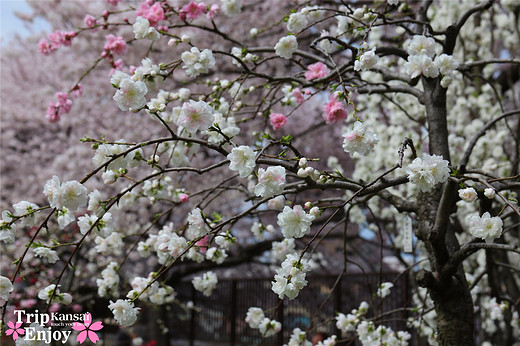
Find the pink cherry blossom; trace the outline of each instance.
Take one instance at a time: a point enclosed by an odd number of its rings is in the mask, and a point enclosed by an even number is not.
[[[146,18],[146,20],[147,18],[152,26],[156,26],[157,23],[165,18],[164,11],[160,3],[156,2],[149,10]]]
[[[51,53],[52,49],[49,43],[46,38],[41,38],[37,45],[39,52],[45,55],[49,55]]]
[[[72,44],[72,40],[77,34],[76,32],[72,31],[70,32],[62,32],[63,38],[63,42],[62,42],[64,46],[69,46]]]
[[[84,22],[85,26],[89,28],[93,28],[97,23],[95,18],[91,15],[87,14],[84,19]]]
[[[48,36],[49,40],[50,40],[52,45],[52,49],[56,49],[61,46],[64,40],[64,33],[60,31],[55,31],[57,32],[50,33]]]
[[[296,98],[296,102],[299,104],[301,104],[305,101],[304,97],[300,88],[296,88],[292,91],[292,95]]]
[[[199,253],[205,254],[206,250],[207,252],[207,247],[209,243],[209,237],[206,235],[197,242],[196,241],[196,245],[200,247],[199,251],[201,252]]]
[[[347,114],[342,102],[338,101],[336,95],[332,94],[329,98],[329,102],[323,106],[323,113],[322,115],[328,125],[329,124],[334,123],[347,117]]]
[[[216,15],[220,10],[220,8],[218,4],[212,4],[209,10],[206,14],[207,18],[211,20],[213,20]]]
[[[305,72],[305,76],[306,80],[311,80],[315,79],[322,78],[328,75],[330,71],[329,70],[326,65],[320,62],[316,62],[318,63],[312,64],[307,67],[309,69]]]
[[[49,121],[49,122],[53,123],[59,121],[62,113],[63,113],[62,109],[60,107],[56,107],[53,102],[49,102],[49,105],[47,109],[46,116]]]
[[[136,17],[142,17],[148,20],[151,26],[156,27],[158,22],[166,18],[165,17],[164,10],[159,2],[152,5],[153,1],[144,1],[140,6],[136,13]]]
[[[274,130],[276,130],[280,128],[286,124],[287,120],[287,119],[283,114],[279,113],[271,113],[269,117],[270,118],[270,122],[273,127]]]
[[[117,37],[111,34],[106,36],[106,41],[104,47],[105,51],[108,51],[114,54],[116,54],[121,55],[125,53],[127,48],[127,45],[123,37]]]
[[[86,313],[85,315],[83,324],[78,322],[74,322],[72,329],[80,332],[77,337],[76,341],[82,344],[87,338],[95,344],[100,339],[94,331],[102,330],[103,326],[101,321],[99,321],[92,323],[92,318],[90,313]]]
[[[70,112],[72,104],[72,100],[70,100],[67,93],[59,92],[55,94],[55,96],[58,100],[59,101],[55,104],[57,108],[58,107],[62,107],[64,112],[66,113]]]
[[[118,6],[116,5],[121,1],[123,0],[106,0],[106,2],[114,6]]]
[[[180,14],[182,20],[194,20],[196,19],[206,12],[207,8],[205,4],[203,3],[196,3],[192,1],[190,3],[182,7]]]
[[[118,59],[113,62],[113,67],[116,69],[121,70],[124,65],[124,61],[123,63],[122,59]]]
[[[70,90],[70,94],[75,98],[81,97],[83,89],[81,84],[77,84]]]
[[[13,340],[17,340],[19,336],[20,335],[24,335],[25,333],[25,329],[21,328],[22,324],[21,322],[15,324],[11,321],[10,320],[7,324],[9,328],[10,329],[7,329],[5,333],[7,335],[11,335],[12,333]]]
[[[47,111],[46,115],[47,119],[51,122],[56,122],[60,120],[62,114],[70,112],[72,105],[72,101],[67,93],[61,92],[54,94],[58,102],[54,103],[50,102]],[[78,91],[81,95],[81,87],[82,86],[78,85],[73,88],[74,95],[77,95]]]

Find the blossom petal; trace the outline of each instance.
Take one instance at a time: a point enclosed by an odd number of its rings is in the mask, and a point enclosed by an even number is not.
[[[89,330],[95,331],[99,330],[103,328],[103,326],[101,321],[97,321],[97,322],[92,323],[89,328]]]
[[[19,328],[15,331],[19,334],[22,335],[26,334],[25,333],[25,329]]]
[[[78,322],[74,322],[73,325],[72,329],[76,331],[82,331],[87,329],[87,327],[83,324]]]
[[[93,341],[94,345],[99,339],[99,338],[96,333],[92,331],[88,331],[88,337],[92,343]]]
[[[7,329],[5,333],[5,334],[9,336],[10,335],[14,333],[16,331],[13,329]]]
[[[80,344],[84,342],[86,339],[88,335],[88,331],[87,330],[83,330],[85,331],[80,332],[77,337],[76,341],[80,343]]]
[[[92,322],[92,317],[90,313],[85,313],[84,316],[84,324],[87,328],[87,330],[89,326]]]
[[[11,321],[10,321],[7,323],[10,329],[16,329],[15,324]]]

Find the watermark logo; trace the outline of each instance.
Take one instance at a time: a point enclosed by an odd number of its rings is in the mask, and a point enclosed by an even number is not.
[[[101,330],[103,327],[102,322],[99,321],[92,323],[92,318],[90,313],[86,313],[84,319],[84,323],[75,322],[72,329],[80,332],[77,337],[76,341],[82,344],[87,338],[95,344],[100,339],[95,332]]]
[[[16,318],[15,322],[11,321],[7,323],[8,328],[5,333],[7,336],[12,335],[13,340],[36,341],[42,341],[46,344],[60,341],[63,345],[67,342],[72,332],[71,330],[64,330],[60,327],[70,327],[79,333],[75,340],[81,344],[88,339],[95,344],[99,339],[96,332],[103,328],[102,322],[93,322],[91,313],[80,314],[64,313],[38,313],[38,309],[33,313],[27,313],[23,310],[14,310]],[[31,325],[22,329],[23,323],[27,323]]]
[[[19,337],[19,335],[23,335],[25,334],[25,330],[19,327],[23,326],[22,325],[22,323],[16,323],[16,324],[11,321],[10,320],[7,324],[9,328],[6,331],[6,335],[12,335],[13,339],[13,340],[17,340]]]

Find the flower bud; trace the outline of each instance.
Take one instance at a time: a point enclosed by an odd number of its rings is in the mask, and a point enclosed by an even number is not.
[[[185,43],[189,43],[191,41],[191,37],[189,35],[185,34],[184,33],[181,37],[181,42]]]
[[[486,188],[484,192],[485,197],[487,197],[489,199],[494,199],[494,198],[496,194],[495,190],[491,188]]]

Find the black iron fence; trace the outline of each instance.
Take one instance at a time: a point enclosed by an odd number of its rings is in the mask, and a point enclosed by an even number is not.
[[[293,301],[285,299],[282,304],[275,293],[271,289],[271,279],[239,279],[219,280],[217,287],[210,297],[206,297],[193,289],[191,283],[184,283],[176,287],[180,301],[193,301],[194,310],[177,307],[170,313],[169,326],[174,345],[281,345],[287,342],[294,328],[306,329],[312,322],[313,329],[329,334],[341,335],[335,326],[334,316],[339,312],[348,313],[363,301],[369,302],[371,309],[367,316],[372,316],[377,312],[398,310],[394,313],[385,315],[385,325],[395,330],[405,330],[406,312],[401,309],[408,304],[407,284],[404,276],[395,283],[390,295],[381,301],[374,296],[380,279],[379,274],[346,274],[336,283],[337,277],[311,277],[309,283]],[[274,336],[263,340],[258,330],[251,329],[244,320],[248,309],[253,306],[265,308],[266,316],[282,323],[282,331]],[[396,274],[384,274],[381,281],[394,281]]]

